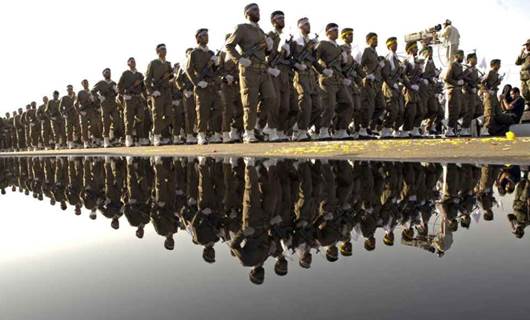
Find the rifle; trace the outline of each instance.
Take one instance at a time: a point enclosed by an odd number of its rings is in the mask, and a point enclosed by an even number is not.
[[[280,63],[282,58],[285,53],[285,50],[282,48],[280,52],[275,55],[273,59],[269,63],[272,68],[274,68]],[[289,38],[285,40],[285,44],[288,44],[291,48],[291,46],[293,39],[293,35],[291,34]]]
[[[309,49],[315,45],[318,41],[319,35],[315,33],[315,37],[314,38],[309,40],[304,46],[301,51],[297,56],[293,55],[293,58],[296,63],[302,63],[307,60],[308,61],[312,63],[314,63],[316,60],[313,56],[311,51]]]
[[[211,68],[213,65],[212,59],[211,58],[215,56],[215,57],[219,58],[219,56],[221,52],[222,51],[218,50],[217,51],[214,55],[212,51],[210,51],[211,55],[210,58],[206,64],[201,71],[198,77],[199,81],[203,81],[205,78],[211,74]]]

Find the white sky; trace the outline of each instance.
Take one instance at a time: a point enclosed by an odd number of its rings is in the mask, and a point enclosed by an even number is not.
[[[210,47],[215,50],[222,46],[225,34],[233,30],[235,25],[243,21],[243,6],[251,1],[234,0],[224,1],[174,1],[154,0],[146,1],[132,0],[126,1],[94,0],[90,1],[62,0],[37,1],[33,0],[19,0],[0,2],[0,36],[2,47],[0,54],[0,83],[3,93],[0,105],[1,114],[23,106],[35,99],[39,104],[43,95],[50,95],[55,88],[63,94],[68,83],[73,84],[76,91],[80,86],[80,81],[86,77],[92,84],[100,79],[102,70],[106,67],[113,69],[113,76],[116,80],[126,67],[126,59],[132,55],[136,58],[139,70],[144,72],[149,61],[155,57],[155,45],[163,41],[168,47],[168,60],[174,63],[182,60],[184,49],[194,45],[194,32],[200,27],[210,28]],[[518,84],[517,68],[512,65],[523,44],[530,35],[523,30],[530,30],[530,4],[523,0],[493,0],[471,1],[445,0],[440,2],[412,0],[346,1],[342,0],[328,1],[293,0],[289,1],[269,0],[260,2],[262,17],[261,26],[266,31],[270,30],[269,14],[278,8],[286,13],[286,32],[295,32],[297,19],[306,15],[311,19],[313,32],[321,32],[327,22],[337,22],[341,28],[346,26],[355,28],[355,44],[363,49],[366,32],[375,31],[380,37],[379,54],[386,54],[383,41],[390,36],[397,36],[401,41],[406,33],[415,32],[440,23],[448,17],[461,32],[461,47],[466,51],[477,49],[480,59],[501,58],[505,64],[504,72],[509,72],[508,81]]]

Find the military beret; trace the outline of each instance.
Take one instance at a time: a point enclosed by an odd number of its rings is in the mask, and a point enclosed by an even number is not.
[[[55,90],[54,92],[53,90],[53,95],[59,95],[59,91]]]
[[[67,86],[67,90],[69,88],[73,88],[73,85],[69,84]]]
[[[248,11],[256,9],[259,9],[259,6],[255,3],[251,3],[247,5],[244,8],[244,14],[246,15]]]
[[[416,41],[413,41],[406,43],[405,49],[407,53],[408,52],[413,49],[416,48],[417,48],[417,43]]]
[[[462,50],[458,50],[456,53],[456,55],[459,55],[464,56],[464,51]]]
[[[386,42],[386,46],[389,47],[397,43],[397,38],[395,37],[391,37],[387,39]]]
[[[304,17],[300,19],[297,22],[297,26],[300,27],[301,27],[306,24],[309,23],[309,19],[306,17]]]
[[[110,72],[111,71],[110,68],[107,68],[103,69],[102,73],[105,74],[106,72]]]
[[[328,32],[338,30],[338,25],[335,23],[328,23],[326,26],[325,31]]]
[[[196,31],[195,37],[199,37],[204,35],[208,33],[208,29],[206,28],[201,28]]]
[[[530,39],[529,39],[522,45],[525,46],[530,44]]]
[[[499,59],[493,59],[492,61],[491,59],[490,66],[496,65],[501,63],[501,60]]]
[[[130,57],[127,61],[128,62],[133,61],[136,59],[134,57]]]
[[[282,18],[284,17],[284,13],[282,11],[278,10],[271,12],[271,20],[278,18]]]
[[[366,41],[368,41],[375,37],[377,37],[377,34],[373,32],[371,32],[367,34],[366,37]]]
[[[162,44],[158,44],[156,47],[156,50],[166,49],[166,45],[164,43],[160,43]]]

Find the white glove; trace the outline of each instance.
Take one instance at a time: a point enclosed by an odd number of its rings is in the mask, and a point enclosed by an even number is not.
[[[493,90],[488,90],[488,93],[491,95],[495,95],[495,91]]]
[[[289,56],[290,54],[290,48],[289,44],[285,43],[281,46],[281,48],[285,53],[286,56]]]
[[[239,64],[244,67],[249,67],[251,64],[252,63],[250,59],[242,57],[239,60]]]
[[[385,65],[385,62],[382,60],[380,62],[379,60],[379,65],[382,69]]]
[[[157,90],[155,90],[152,94],[153,97],[158,97],[162,94]]]
[[[475,88],[473,88],[472,91],[472,93],[476,94],[477,93],[477,89]]]
[[[115,86],[114,84],[113,89],[115,92],[116,93],[118,93],[118,90],[116,84]]]
[[[123,95],[123,99],[126,100],[130,100],[133,98],[129,95]]]
[[[280,74],[280,70],[276,68],[272,68],[270,66],[267,70],[268,73],[274,77],[278,77]]]
[[[393,86],[394,89],[399,90],[399,86],[396,82]]]
[[[343,78],[343,84],[346,86],[350,86],[352,83],[353,82],[349,79],[345,78],[344,80]]]
[[[211,58],[211,61],[215,64],[213,65],[219,66],[220,62],[219,56],[215,55],[214,54]]]
[[[269,51],[273,49],[274,42],[273,41],[270,37],[266,37],[265,41],[266,39],[267,50]]]
[[[333,74],[333,70],[328,68],[325,68],[322,72],[322,74],[326,77],[331,77]]]
[[[366,79],[371,80],[371,81],[375,80],[375,76],[372,74],[368,74],[366,77]]]
[[[422,79],[423,83],[426,85],[430,84],[428,83],[430,82],[426,79]]]
[[[80,111],[80,113],[82,116],[86,116],[87,112],[83,111]]]
[[[180,104],[180,100],[173,100],[172,103],[172,105],[177,106],[181,105]]]
[[[419,86],[414,84],[415,85],[411,85],[411,89],[414,91],[418,91],[419,90]]]
[[[208,83],[205,81],[202,80],[198,82],[197,85],[199,87],[204,89],[205,88],[208,86]]]
[[[458,80],[457,83],[458,86],[462,86],[464,83],[464,81],[462,80]]]
[[[232,84],[234,80],[234,77],[231,75],[229,74],[225,76],[226,80],[227,80],[228,84]]]
[[[307,65],[298,63],[294,63],[296,64],[294,65],[296,69],[298,69],[300,71],[305,71],[307,69]]]
[[[103,102],[107,99],[103,96],[101,95],[98,95],[98,97],[100,101],[101,102]]]
[[[89,94],[91,95],[89,97],[90,101],[94,102],[95,100],[95,98],[93,94]]]
[[[186,90],[184,90],[183,93],[186,98],[190,98],[192,95],[192,91]]]

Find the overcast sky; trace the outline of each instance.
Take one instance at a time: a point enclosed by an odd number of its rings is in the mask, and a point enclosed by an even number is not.
[[[211,49],[222,47],[224,35],[234,29],[235,25],[244,21],[243,8],[248,1],[235,0],[225,1],[168,1],[158,0],[142,1],[136,0],[122,1],[100,0],[84,1],[70,0],[66,1],[54,0],[43,1],[29,0],[0,2],[0,24],[2,49],[0,53],[0,86],[3,90],[0,108],[1,114],[23,106],[35,99],[39,104],[43,95],[50,95],[55,88],[63,94],[67,84],[71,83],[78,90],[82,79],[87,78],[92,84],[101,78],[101,71],[106,67],[111,67],[115,81],[126,67],[126,59],[131,56],[136,57],[139,70],[144,72],[149,61],[155,57],[155,45],[163,41],[168,46],[168,60],[172,62],[182,61],[185,48],[194,45],[194,35],[196,28],[205,27],[210,29]],[[510,72],[509,81],[518,83],[517,70],[513,64],[522,44],[530,37],[530,5],[528,1],[518,0],[488,0],[476,1],[446,0],[437,2],[415,0],[341,1],[289,1],[270,0],[258,2],[262,11],[261,27],[267,32],[271,28],[269,16],[273,10],[280,9],[286,13],[286,32],[296,32],[296,20],[307,15],[312,23],[313,32],[321,32],[327,22],[337,22],[341,28],[346,26],[355,28],[355,44],[363,49],[365,33],[375,30],[380,36],[379,54],[387,54],[383,41],[390,36],[397,36],[401,41],[406,33],[415,32],[440,23],[449,17],[461,33],[461,47],[467,51],[476,49],[480,59],[501,58],[505,64],[504,72]]]

